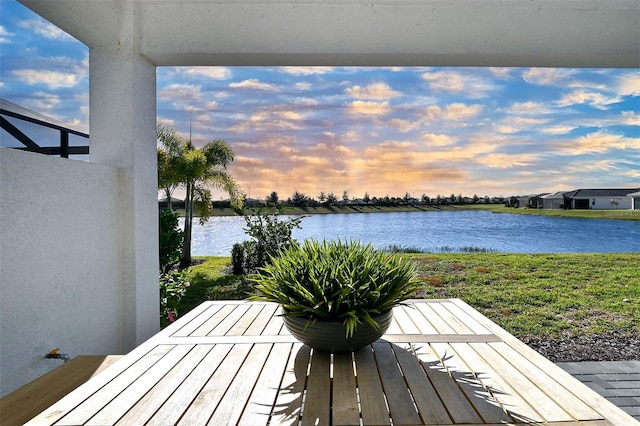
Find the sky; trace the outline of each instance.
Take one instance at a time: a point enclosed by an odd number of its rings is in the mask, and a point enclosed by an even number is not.
[[[249,197],[261,199],[275,191],[284,200],[296,191],[317,199],[320,193],[334,193],[339,199],[346,190],[350,198],[395,196],[448,195],[508,196],[587,188],[640,188],[640,69],[493,68],[231,67],[161,67],[157,69],[157,119],[199,146],[217,138],[228,142],[236,156],[228,171]],[[0,97],[68,124],[78,130],[89,132],[88,48],[13,0],[0,0]]]

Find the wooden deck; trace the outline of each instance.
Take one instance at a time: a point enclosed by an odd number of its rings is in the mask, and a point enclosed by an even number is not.
[[[33,419],[29,424],[133,424],[167,425],[173,424],[320,425],[510,424],[515,423],[602,425],[632,425],[635,420],[515,338],[460,300],[417,300],[394,310],[394,322],[383,338],[372,345],[353,353],[336,355],[312,351],[288,335],[275,304],[251,302],[206,302],[146,342]]]

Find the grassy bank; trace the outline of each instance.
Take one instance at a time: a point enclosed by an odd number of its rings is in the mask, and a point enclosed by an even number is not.
[[[620,254],[510,254],[485,253],[481,254],[436,254],[410,255],[415,259],[424,285],[418,296],[429,298],[441,298],[454,297],[462,299],[516,336],[550,338],[566,335],[592,335],[615,330],[630,333],[640,333],[640,253]],[[191,285],[179,308],[181,315],[207,299],[244,299],[251,291],[251,286],[245,277],[226,274],[230,258],[209,257],[200,259],[205,262],[189,269]]]
[[[467,205],[459,208],[488,210],[497,213],[519,214],[543,216],[557,217],[596,219],[631,220],[640,221],[640,210],[556,210],[508,208],[503,205]]]
[[[340,206],[300,208],[288,207],[283,208],[283,214],[298,215],[349,213],[371,213],[394,212],[439,211],[472,210],[487,210],[496,213],[521,214],[556,217],[623,220],[631,220],[640,221],[640,210],[555,210],[510,208],[500,204],[476,204],[474,205],[442,205],[438,206],[432,205],[384,206]],[[231,208],[215,208],[212,216],[233,216],[237,214]],[[185,213],[178,209],[179,214]]]

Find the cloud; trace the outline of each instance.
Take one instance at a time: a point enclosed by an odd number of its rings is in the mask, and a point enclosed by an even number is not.
[[[198,67],[180,68],[182,75],[186,76],[201,77],[205,77],[216,80],[225,80],[231,78],[233,73],[231,69],[227,67],[206,67]]]
[[[300,76],[302,75],[306,76],[318,74],[325,74],[333,72],[335,69],[335,67],[325,66],[285,66],[278,68],[282,71],[288,74],[296,76]]]
[[[493,83],[478,76],[466,75],[453,71],[438,71],[436,72],[428,72],[421,75],[421,78],[429,84],[431,90],[443,91],[451,93],[461,93],[470,98],[482,98],[487,96],[498,88]]]
[[[158,92],[158,98],[161,99],[176,102],[176,101],[191,102],[201,99],[201,86],[197,85],[175,83],[167,86]]]
[[[42,92],[36,92],[32,95],[27,103],[27,106],[35,111],[52,116],[52,114],[56,107],[60,104],[60,100],[59,96],[53,94]]]
[[[544,127],[540,129],[541,133],[556,135],[567,134],[574,130],[576,128],[575,126],[565,125],[558,125],[554,126]]]
[[[617,169],[615,165],[615,161],[611,159],[603,159],[605,160],[585,161],[572,161],[567,164],[565,170],[569,173],[577,173],[606,172],[611,171]]]
[[[506,109],[507,114],[524,115],[535,115],[548,114],[552,112],[546,105],[536,102],[529,101],[525,102],[515,103]]]
[[[640,169],[629,169],[631,170],[624,171],[622,174],[629,177],[629,178],[634,180],[634,182],[640,179]]]
[[[48,86],[50,89],[67,88],[76,86],[82,79],[85,75],[79,75],[63,72],[43,70],[25,69],[20,70],[16,70],[12,73],[26,84],[31,85],[43,84]]]
[[[10,39],[7,37],[10,37],[14,35],[14,34],[10,32],[2,25],[0,25],[0,43],[6,43],[10,42]]]
[[[313,87],[312,86],[309,82],[298,82],[294,84],[294,86],[297,90],[304,91],[309,90]]]
[[[235,133],[243,133],[249,131],[273,131],[277,129],[284,130],[297,130],[301,129],[306,116],[298,111],[288,110],[280,110],[276,108],[264,108],[257,111],[244,121],[232,126],[229,130]]]
[[[48,39],[63,41],[76,41],[74,38],[59,28],[43,19],[32,19],[28,20],[24,20],[17,23],[19,27],[33,32],[38,35]]]
[[[296,105],[303,106],[312,107],[310,106],[315,106],[319,105],[319,102],[315,99],[303,97],[298,97],[293,99],[292,103]]]
[[[415,120],[407,120],[395,118],[388,122],[389,126],[395,128],[402,133],[406,133],[416,129],[420,126],[420,122]]]
[[[624,75],[618,78],[617,85],[618,94],[621,96],[640,96],[640,73],[629,73],[631,74]]]
[[[401,96],[401,92],[393,90],[390,86],[383,82],[374,83],[364,87],[357,85],[345,90],[346,95],[353,98],[362,99],[375,99],[379,100],[390,99],[396,97]]]
[[[620,102],[622,100],[618,97],[609,97],[597,92],[589,92],[582,90],[578,90],[565,95],[555,103],[559,106],[564,107],[579,104],[587,104],[592,107],[601,110],[607,110],[609,105]]]
[[[602,131],[598,131],[586,135],[573,140],[566,141],[558,147],[558,153],[568,155],[595,154],[602,154],[611,150],[618,149],[616,150],[637,149],[640,145],[640,138],[630,138],[620,135],[612,134]]]
[[[518,154],[496,153],[492,153],[487,155],[477,157],[477,162],[491,168],[498,168],[505,169],[509,168],[530,166],[535,164],[539,160],[539,156],[535,154]]]
[[[454,145],[457,141],[457,139],[444,134],[440,134],[426,133],[422,137],[428,147],[436,146],[440,147]]]
[[[390,147],[395,149],[399,148],[403,150],[403,151],[407,150],[407,149],[415,146],[415,143],[410,141],[399,141],[393,140],[391,141],[386,141],[379,144],[378,146],[381,147],[385,148]]]
[[[560,85],[567,81],[567,79],[576,73],[576,70],[555,68],[531,68],[523,72],[522,77],[527,83],[537,85]]]
[[[176,124],[175,119],[162,116],[160,116],[158,115],[157,119],[157,123],[158,123],[171,128],[175,128]]]
[[[547,123],[550,120],[546,119],[542,119],[527,117],[519,117],[509,117],[504,119],[498,124],[494,124],[494,129],[500,133],[511,134],[521,132],[529,129],[532,127]]]
[[[388,114],[391,110],[388,102],[359,101],[355,101],[347,104],[347,111],[351,114],[374,115],[383,115]]]
[[[439,121],[437,120],[453,121],[468,120],[478,115],[483,109],[482,105],[474,104],[476,105],[467,105],[463,103],[452,103],[442,108],[439,106],[431,106],[426,108],[425,113],[425,119],[429,121]]]
[[[512,74],[513,69],[511,68],[499,67],[489,67],[489,71],[496,77],[503,80],[510,80],[513,78],[511,74]]]
[[[229,88],[235,88],[248,89],[268,91],[275,91],[278,89],[274,85],[267,83],[261,82],[256,79],[248,79],[241,82],[234,82],[229,84]]]
[[[51,89],[68,88],[76,86],[88,76],[88,58],[79,60],[63,56],[51,57],[38,58],[37,65],[32,65],[28,68],[14,70],[11,74],[24,84],[33,85],[43,84],[47,86]]]
[[[636,113],[633,111],[623,111],[621,114],[622,120],[621,120],[623,124],[636,126],[640,126],[640,114]]]

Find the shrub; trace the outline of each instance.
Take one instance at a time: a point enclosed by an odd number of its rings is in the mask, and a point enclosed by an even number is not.
[[[282,220],[278,219],[278,210],[265,211],[259,210],[254,214],[245,216],[246,225],[245,232],[253,239],[242,243],[234,245],[232,252],[232,262],[235,273],[241,273],[239,266],[242,265],[242,273],[253,273],[268,263],[271,257],[276,257],[280,252],[296,244],[292,236],[293,228],[300,228],[300,223],[304,216]]]
[[[387,311],[413,295],[421,283],[415,279],[414,265],[410,259],[394,254],[376,250],[370,245],[363,245],[358,242],[345,243],[337,241],[319,243],[313,240],[306,240],[303,245],[292,245],[251,279],[257,284],[256,288],[257,294],[251,299],[277,302],[282,306],[285,315],[308,318],[308,324],[317,321],[343,321],[348,335],[352,335],[358,323],[365,322],[377,329],[378,325],[372,317]]]
[[[168,209],[161,209],[159,212],[159,259],[160,269],[162,273],[166,273],[179,258],[181,253],[181,248],[183,237],[183,233],[178,226],[178,214]]]
[[[245,260],[244,256],[245,252],[244,243],[235,243],[232,248],[231,256],[232,258],[232,262],[233,274],[239,275],[244,273],[244,264]]]
[[[185,272],[175,272],[171,273],[162,274],[159,279],[160,293],[160,311],[161,325],[163,326],[171,322],[175,321],[178,315],[177,308],[182,298],[186,293],[187,289],[190,285],[189,281],[187,281]]]

